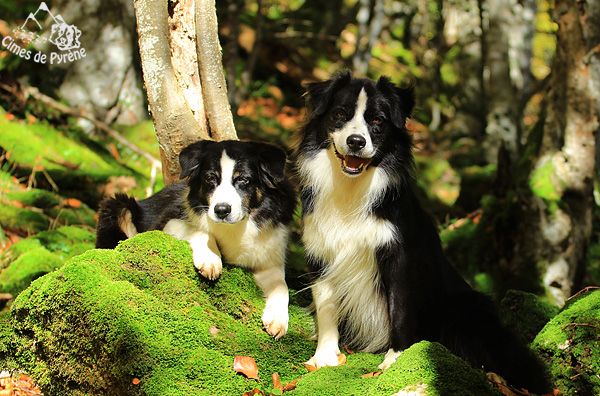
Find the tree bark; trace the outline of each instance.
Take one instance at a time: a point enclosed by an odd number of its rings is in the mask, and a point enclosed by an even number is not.
[[[582,2],[575,0],[557,0],[554,13],[559,26],[557,37],[557,50],[550,78],[542,136],[538,143],[538,155],[528,180],[531,194],[527,204],[529,214],[520,228],[518,239],[524,241],[515,248],[515,265],[535,265],[541,273],[546,294],[552,297],[556,303],[563,304],[573,291],[574,280],[583,263],[587,246],[590,239],[595,169],[598,165],[595,160],[599,148],[595,143],[599,130],[600,100],[598,87],[600,83],[600,6],[595,2]]]
[[[501,145],[505,147],[512,161],[516,159],[520,144],[519,139],[521,127],[519,106],[520,102],[519,98],[529,80],[529,71],[534,24],[535,8],[535,1],[531,0],[520,1],[512,0],[487,0],[482,2],[483,10],[484,52],[484,81],[485,99],[487,104],[486,127],[486,133],[484,145],[488,162],[496,163],[499,149]]]
[[[159,144],[165,185],[178,180],[180,171],[178,159],[179,152],[189,144],[198,140],[212,138],[218,140],[236,138],[231,111],[227,99],[226,86],[221,63],[221,51],[218,39],[216,13],[214,0],[189,0],[172,3],[170,9],[168,1],[154,0],[134,0],[144,81],[147,93],[150,111],[154,120]],[[195,57],[188,52],[195,52],[198,60],[198,73],[195,67]],[[169,13],[171,17],[171,26],[175,29],[169,29]]]
[[[207,112],[211,135],[216,140],[237,139],[230,106],[227,94],[227,86],[223,70],[221,48],[218,36],[218,28],[215,5],[215,0],[197,0],[196,7],[196,40],[205,107]]]

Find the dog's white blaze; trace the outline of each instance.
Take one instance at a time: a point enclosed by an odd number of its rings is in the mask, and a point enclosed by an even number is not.
[[[377,218],[368,211],[372,204],[381,198],[391,181],[385,171],[378,167],[368,168],[359,178],[350,178],[344,177],[337,158],[331,149],[321,151],[312,158],[301,157],[299,161],[299,169],[305,185],[311,186],[314,192],[313,211],[304,217],[303,241],[308,253],[325,260],[325,270],[319,281],[327,284],[331,292],[331,298],[337,309],[336,318],[346,317],[350,339],[361,350],[369,352],[380,350],[388,346],[390,327],[386,300],[377,288],[380,282],[375,254],[377,249],[393,241],[396,237],[395,227],[390,222]]]
[[[222,220],[217,217],[214,211],[215,206],[218,204],[226,203],[231,206],[231,212],[227,220],[233,223],[240,221],[245,215],[242,205],[242,199],[233,184],[233,175],[235,167],[235,160],[231,159],[224,150],[220,159],[221,175],[221,181],[212,194],[209,200],[209,216],[214,221],[221,222]]]
[[[351,152],[346,143],[348,136],[355,134],[362,136],[366,139],[366,146],[361,150],[361,155],[368,158],[373,156],[375,151],[373,145],[369,132],[368,125],[364,117],[364,114],[366,110],[368,97],[366,91],[362,88],[357,98],[357,102],[353,118],[349,121],[340,129],[331,133],[336,147],[340,153],[340,154],[345,155]]]

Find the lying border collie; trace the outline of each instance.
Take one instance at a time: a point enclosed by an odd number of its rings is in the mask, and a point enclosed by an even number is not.
[[[286,155],[280,148],[264,143],[232,141],[200,141],[185,148],[179,156],[182,181],[173,184],[149,198],[139,201],[122,194],[102,202],[99,213],[96,246],[100,248],[114,248],[119,241],[148,230],[161,230],[179,239],[188,241],[192,247],[194,265],[203,276],[211,280],[218,278],[222,270],[222,256],[225,261],[251,270],[257,283],[266,296],[266,305],[261,319],[269,335],[279,338],[286,333],[288,325],[288,291],[284,276],[284,266],[288,235],[288,225],[292,218],[296,200],[292,186],[285,176]]]
[[[357,350],[368,352],[387,352],[380,368],[387,369],[404,349],[421,340],[438,341],[475,366],[499,373],[514,385],[540,392],[547,389],[544,368],[525,346],[500,324],[494,306],[488,298],[470,288],[445,258],[435,225],[419,204],[414,191],[412,143],[404,124],[414,105],[413,90],[395,87],[385,76],[376,81],[353,78],[349,72],[344,72],[327,81],[309,84],[307,90],[308,119],[302,131],[297,152],[297,169],[300,176],[304,226],[303,239],[308,259],[316,278],[312,286],[318,331],[317,351],[307,364],[318,367],[338,365],[339,340]]]

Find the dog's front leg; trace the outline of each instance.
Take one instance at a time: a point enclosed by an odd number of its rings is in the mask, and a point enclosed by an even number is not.
[[[390,348],[385,355],[383,362],[378,366],[380,370],[385,370],[393,364],[404,350],[414,343],[416,339],[416,317],[414,309],[414,302],[417,296],[409,294],[415,287],[409,283],[411,279],[409,271],[410,269],[404,250],[401,246],[378,252],[378,264],[382,271],[388,275],[382,281],[386,292],[386,296],[390,321]]]
[[[188,241],[192,250],[194,265],[201,275],[208,279],[213,280],[217,279],[221,275],[222,269],[222,264],[221,255],[214,237],[206,232],[191,227],[184,221],[176,219],[169,221],[162,231],[179,239]]]
[[[333,297],[332,286],[326,281],[320,281],[312,286],[313,298],[316,310],[318,339],[316,351],[314,355],[306,364],[319,368],[326,366],[336,366],[340,364],[338,358],[340,354],[339,345],[339,338],[336,302]]]
[[[262,318],[263,325],[268,333],[277,339],[286,334],[288,327],[288,309],[289,295],[287,285],[285,281],[285,274],[283,265],[279,266],[257,271],[254,274],[255,280],[257,284],[262,290],[266,300]]]

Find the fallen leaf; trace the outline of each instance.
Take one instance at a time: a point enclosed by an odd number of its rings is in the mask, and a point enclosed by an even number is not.
[[[298,379],[295,379],[284,386],[283,389],[284,392],[290,391],[295,389],[298,381]]]
[[[218,334],[220,330],[215,326],[211,326],[209,329],[209,333],[214,336],[216,336]]]
[[[338,364],[341,365],[342,365],[346,364],[347,358],[346,360],[346,355],[342,353],[341,353],[337,355],[338,360]]]
[[[242,356],[235,356],[233,367],[236,372],[244,374],[248,378],[259,379],[258,374],[258,369],[257,365],[255,361],[252,357]]]
[[[362,378],[369,378],[376,377],[382,374],[382,372],[380,371],[374,371],[376,372],[371,372],[361,375]]]
[[[261,395],[265,396],[264,392],[263,392],[257,388],[252,389],[254,390],[248,391],[242,394],[242,396],[246,396]]]
[[[272,378],[273,386],[274,388],[283,391],[283,386],[281,382],[281,379],[278,373],[276,373],[276,372],[272,374]]]
[[[132,381],[133,386],[134,385],[138,385],[140,383],[140,379],[136,377],[134,377]]]
[[[310,372],[316,371],[317,369],[317,367],[307,363],[306,361],[303,366]]]
[[[348,345],[344,344],[343,347],[344,351],[349,354],[350,354],[350,355],[354,353],[354,351],[349,348]]]
[[[74,198],[68,198],[63,201],[65,205],[74,208],[80,208],[82,204],[83,203],[79,200]]]

